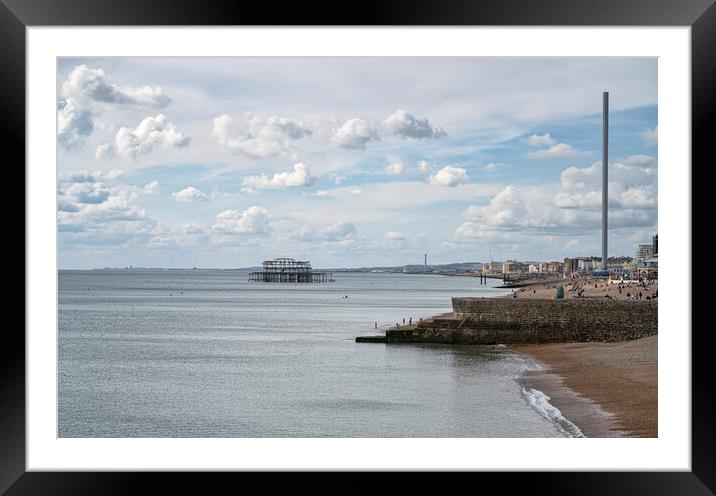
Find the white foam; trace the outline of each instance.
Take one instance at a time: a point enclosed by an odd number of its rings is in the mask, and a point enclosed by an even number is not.
[[[522,387],[522,394],[528,402],[537,412],[555,425],[559,431],[569,437],[576,437],[580,438],[585,437],[580,428],[564,417],[559,409],[549,402],[550,397],[545,394],[541,391],[536,389],[526,387]]]

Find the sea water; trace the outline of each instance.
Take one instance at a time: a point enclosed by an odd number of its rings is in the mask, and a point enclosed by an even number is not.
[[[335,273],[335,283],[319,284],[248,283],[248,272],[239,270],[59,271],[58,388],[58,437],[562,437],[576,435],[543,397],[517,383],[528,362],[499,346],[355,343],[355,336],[377,334],[398,323],[451,311],[451,296],[498,296],[510,290],[496,288],[496,280],[480,286],[479,278],[413,274],[373,273]]]

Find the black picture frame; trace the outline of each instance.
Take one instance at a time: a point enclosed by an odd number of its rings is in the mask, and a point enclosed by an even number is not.
[[[3,104],[0,135],[5,165],[25,163],[25,28],[30,26],[209,25],[436,25],[451,26],[484,25],[619,26],[691,26],[692,60],[692,162],[706,158],[712,141],[710,124],[716,115],[716,0],[571,0],[435,1],[365,0],[356,8],[299,2],[281,4],[214,0],[195,1],[171,0],[0,0],[0,86]],[[535,494],[715,494],[716,487],[716,430],[714,426],[714,385],[706,336],[709,325],[692,335],[692,472],[617,472],[490,474],[465,474],[479,477],[480,486],[487,488],[492,481],[501,485],[520,486]],[[120,473],[41,473],[25,471],[25,339],[18,326],[5,326],[0,354],[0,493],[11,495],[38,494],[124,494],[140,492],[158,481],[167,492],[172,487],[189,488],[186,474]],[[354,474],[346,489],[362,493],[373,489],[370,483]],[[291,483],[291,490],[301,489],[303,477]],[[420,477],[411,482],[424,485]],[[208,491],[202,479],[202,492]],[[451,481],[464,482],[461,477]]]

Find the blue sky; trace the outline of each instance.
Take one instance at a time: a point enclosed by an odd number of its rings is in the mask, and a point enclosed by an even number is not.
[[[548,260],[600,253],[602,91],[610,91],[610,255],[633,255],[636,244],[648,242],[657,229],[657,59],[595,58],[344,57],[266,58],[122,58],[60,59],[58,66],[58,220],[60,268],[89,268],[111,266],[200,267],[242,267],[280,256],[308,259],[321,268],[421,263],[425,252],[432,263],[497,259]]]

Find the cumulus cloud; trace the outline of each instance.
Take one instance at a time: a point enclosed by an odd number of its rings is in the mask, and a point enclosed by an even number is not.
[[[446,136],[445,131],[441,128],[435,126],[425,117],[418,117],[404,110],[397,110],[395,113],[387,117],[383,122],[384,128],[391,134],[404,138],[414,138],[418,139],[431,138],[440,138]]]
[[[657,178],[658,174],[655,157],[644,155],[634,155],[618,160],[609,166],[609,208],[655,208],[657,203]],[[597,210],[601,208],[601,163],[597,162],[588,167],[570,167],[562,171],[560,178],[561,191],[555,195],[554,203],[557,207],[566,209],[585,208],[591,208]]]
[[[405,174],[407,169],[405,165],[401,162],[397,161],[390,164],[385,168],[385,174],[393,176]]]
[[[497,169],[497,165],[494,163],[488,163],[484,168],[485,171],[490,172],[495,172]]]
[[[174,124],[170,122],[164,113],[153,117],[149,116],[142,120],[136,128],[121,127],[117,133],[113,143],[107,143],[99,146],[96,151],[97,158],[106,158],[119,157],[136,159],[151,152],[157,148],[183,147],[189,145],[191,138],[189,134],[179,131]]]
[[[336,146],[344,148],[365,150],[367,142],[379,140],[378,132],[371,122],[363,119],[356,118],[348,120],[341,126],[333,131],[332,141]]]
[[[60,100],[58,106],[58,142],[64,149],[71,150],[78,148],[97,126],[95,122],[97,116],[110,105],[157,109],[165,108],[172,101],[159,86],[143,86],[135,87],[114,85],[108,78],[102,69],[93,69],[84,64],[76,66],[62,83],[60,90]],[[111,153],[110,147],[104,145],[97,151],[103,154]]]
[[[327,240],[334,241],[346,240],[352,238],[357,234],[357,230],[353,222],[347,221],[341,221],[328,227],[322,231],[322,237]]]
[[[66,188],[63,192],[64,199],[73,199],[76,203],[93,204],[97,204],[102,203],[108,199],[110,194],[109,189],[101,183],[77,182]]]
[[[163,232],[161,225],[155,220],[147,216],[146,211],[136,203],[145,188],[121,185],[110,186],[105,183],[89,181],[88,175],[76,174],[74,178],[68,175],[60,178],[60,187],[58,191],[58,209],[57,213],[58,229],[62,237],[63,243],[82,245],[111,245],[115,247],[136,244],[149,243]]]
[[[177,192],[173,192],[172,195],[175,201],[184,202],[209,201],[210,197],[202,191],[194,187],[190,186]]]
[[[628,187],[637,185],[656,184],[658,172],[655,157],[640,155],[634,155],[616,161],[609,166],[609,181]],[[560,176],[560,182],[564,191],[576,191],[601,188],[601,162],[595,162],[590,166],[581,168],[574,166],[564,169]]]
[[[526,141],[529,145],[538,147],[545,146],[551,146],[557,144],[557,141],[551,137],[550,133],[546,133],[543,135],[539,135],[535,134],[528,137]]]
[[[275,115],[271,115],[265,118],[251,113],[246,113],[241,120],[236,120],[225,114],[216,117],[213,122],[212,136],[216,139],[218,143],[233,152],[241,153],[252,158],[261,158],[284,155],[290,150],[292,141],[298,140],[312,135],[312,131],[308,128],[297,122]]]
[[[527,153],[527,158],[542,160],[555,159],[574,158],[580,156],[581,154],[578,150],[565,143],[558,143],[548,148]]]
[[[106,75],[103,69],[93,69],[84,64],[77,66],[69,73],[67,79],[62,84],[62,94],[67,98],[85,99],[101,103],[125,105],[135,105],[153,108],[165,108],[172,100],[164,93],[161,87],[147,85],[138,87],[120,86],[113,84]]]
[[[453,187],[459,185],[468,183],[468,176],[467,171],[463,168],[449,165],[442,168],[428,177],[428,181],[430,184],[442,186]]]
[[[658,126],[652,130],[648,129],[644,131],[641,135],[643,139],[645,144],[650,145],[658,145]]]
[[[419,173],[427,173],[431,172],[431,167],[429,164],[426,160],[421,160],[418,164],[417,168]]]
[[[562,171],[559,185],[529,188],[508,186],[492,197],[487,205],[474,205],[465,210],[465,220],[454,233],[461,238],[485,238],[527,233],[547,235],[583,235],[585,231],[599,229],[601,218],[601,164],[597,162],[587,167],[569,167]],[[609,209],[610,229],[652,227],[656,222],[657,194],[657,174],[655,157],[635,155],[620,160],[610,165],[609,176]]]
[[[470,206],[465,213],[465,223],[457,229],[457,235],[476,237],[483,228],[502,228],[515,229],[531,227],[545,227],[554,225],[549,205],[543,202],[544,194],[541,190],[535,188],[529,189],[522,189],[511,186],[507,186],[490,200],[489,204],[484,206]]]
[[[658,205],[656,189],[647,185],[640,185],[627,188],[621,195],[621,203],[623,208],[646,209],[655,209]]]
[[[310,170],[304,163],[296,163],[294,167],[293,171],[279,172],[275,174],[270,178],[265,175],[252,176],[246,177],[243,181],[243,186],[253,188],[278,188],[301,187],[308,187],[314,184],[317,178],[311,174]]]
[[[335,244],[339,246],[348,246],[354,242],[357,234],[357,230],[353,222],[347,221],[340,221],[328,226],[318,229],[305,224],[291,234],[302,241],[316,243],[326,243]]]
[[[91,134],[94,128],[94,123],[92,115],[89,111],[79,108],[74,100],[70,99],[59,101],[57,118],[58,142],[63,148],[70,150],[78,148],[82,144],[84,139]]]
[[[267,210],[260,206],[254,205],[243,211],[235,210],[227,210],[223,211],[217,215],[217,222],[212,226],[212,230],[218,233],[225,234],[265,234],[269,232],[269,214]]]
[[[389,231],[384,234],[384,238],[390,240],[403,240],[405,239],[402,235],[401,233],[394,231]]]

